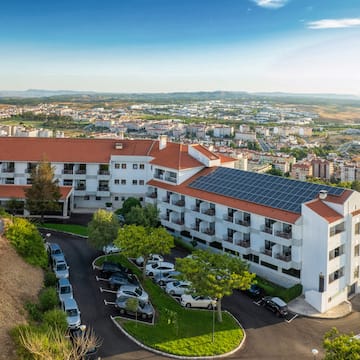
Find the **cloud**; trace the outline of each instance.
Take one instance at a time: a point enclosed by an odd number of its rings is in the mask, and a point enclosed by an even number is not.
[[[360,18],[344,18],[342,19],[324,19],[307,23],[307,27],[310,29],[327,29],[344,28],[360,26]]]
[[[288,1],[289,0],[253,0],[257,5],[261,7],[268,8],[276,9],[284,6]]]

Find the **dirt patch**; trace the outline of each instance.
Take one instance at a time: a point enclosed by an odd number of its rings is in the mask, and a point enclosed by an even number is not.
[[[0,359],[9,360],[16,359],[16,355],[14,345],[8,331],[17,325],[26,322],[26,312],[24,309],[24,304],[27,300],[36,301],[39,292],[43,285],[43,271],[28,264],[20,257],[5,238],[0,236],[0,328]]]

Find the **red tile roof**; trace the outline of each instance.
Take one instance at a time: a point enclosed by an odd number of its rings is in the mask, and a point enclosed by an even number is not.
[[[321,200],[320,199],[316,199],[316,200],[306,203],[305,206],[306,206],[326,220],[328,223],[332,223],[343,218],[343,216],[331,208],[327,205]]]
[[[45,159],[51,162],[101,163],[108,163],[110,159],[111,155],[142,156],[150,156],[156,158],[151,162],[154,164],[175,169],[184,169],[204,166],[200,162],[192,157],[188,153],[188,145],[184,145],[167,141],[167,145],[163,150],[159,150],[159,142],[154,140],[130,140],[108,139],[88,139],[66,138],[36,138],[14,137],[2,137],[0,140],[0,156],[2,161],[22,161],[37,162]],[[115,145],[121,143],[122,149],[116,149]]]
[[[219,156],[218,156],[203,146],[199,144],[193,144],[195,145],[190,145],[205,156],[210,160],[215,160],[219,159]]]
[[[174,185],[166,184],[162,182],[154,180],[149,180],[148,185],[158,187],[170,191],[200,199],[224,205],[236,209],[274,219],[289,223],[294,223],[300,218],[300,214],[294,213],[257,204],[220,195],[205,191],[192,188],[187,186],[198,177],[207,175],[216,169],[218,167],[213,167],[211,168],[206,168],[201,171],[180,185]]]
[[[24,194],[25,189],[30,188],[31,185],[0,185],[0,198],[3,199],[9,199],[13,198],[18,199],[25,199],[25,192]],[[72,190],[72,186],[60,186],[60,190],[61,196],[60,200],[64,200],[68,197]]]

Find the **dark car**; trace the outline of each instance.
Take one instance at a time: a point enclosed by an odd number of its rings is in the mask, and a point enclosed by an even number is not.
[[[287,305],[281,298],[277,297],[275,297],[267,296],[262,299],[262,305],[268,309],[273,312],[278,316],[286,316],[288,313]]]
[[[130,299],[127,297],[123,297],[121,296],[116,299],[115,307],[119,309],[120,314],[126,314],[136,316],[138,316],[144,319],[150,319],[153,317],[154,313],[154,309],[151,303],[149,302],[138,301],[138,307],[136,312],[131,309],[129,309],[127,302]]]
[[[263,288],[262,288],[256,284],[252,284],[249,289],[245,290],[245,293],[252,298],[257,299],[258,299],[264,296],[265,292]]]
[[[101,272],[105,274],[111,274],[116,272],[120,272],[121,273],[126,274],[130,273],[130,270],[127,268],[121,265],[121,264],[110,262],[105,261],[100,267]]]
[[[111,289],[118,289],[120,286],[125,285],[131,284],[135,285],[139,285],[139,282],[135,275],[125,273],[121,272],[114,272],[116,273],[112,273],[108,280],[109,280],[109,285]]]

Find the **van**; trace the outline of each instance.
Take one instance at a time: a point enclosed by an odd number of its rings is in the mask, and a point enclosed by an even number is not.
[[[74,298],[67,298],[62,302],[61,307],[64,312],[65,312],[68,325],[69,328],[78,328],[81,324],[80,312],[77,304]]]

